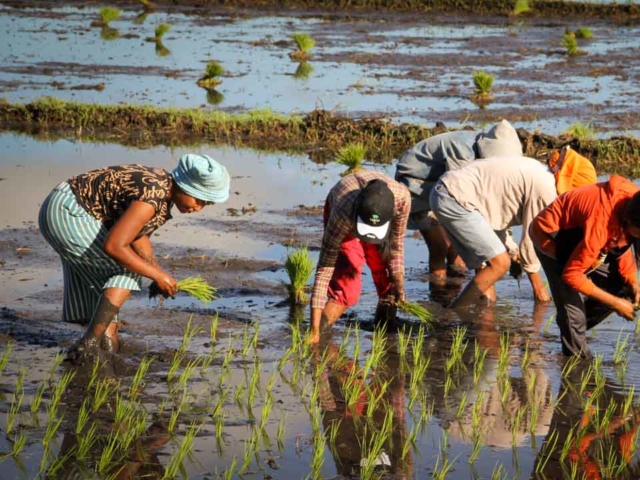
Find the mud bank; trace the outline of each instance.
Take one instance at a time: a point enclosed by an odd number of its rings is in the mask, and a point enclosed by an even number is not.
[[[46,98],[35,102],[24,104],[0,103],[0,130],[25,133],[41,138],[74,138],[97,142],[112,142],[139,147],[159,145],[179,146],[203,144],[228,144],[259,149],[305,152],[317,163],[331,161],[336,150],[348,142],[363,142],[369,148],[368,157],[374,162],[389,163],[400,156],[406,148],[425,138],[449,130],[439,121],[433,129],[411,124],[396,124],[384,118],[349,118],[319,109],[304,116],[286,116],[266,110],[237,115],[198,109],[172,109],[138,106],[85,104]],[[629,137],[616,137],[594,140],[563,136],[559,137],[518,129],[525,155],[545,160],[549,151],[568,145],[592,160],[599,173],[618,173],[634,178],[640,176],[640,140]]]
[[[298,9],[319,9],[344,12],[375,11],[404,12],[445,12],[450,13],[461,12],[485,15],[514,16],[514,0],[348,0],[281,0],[277,1],[265,0],[158,0],[152,3],[162,7],[182,8],[187,7],[261,8],[279,12]],[[539,17],[554,17],[577,16],[634,20],[640,19],[640,5],[631,3],[619,3],[600,4],[587,2],[543,1],[539,0],[531,3],[531,9],[524,15]],[[71,0],[63,3],[74,5],[95,5],[103,2],[92,0]],[[140,7],[139,0],[114,0],[112,4],[124,6],[130,5]],[[0,3],[21,8],[25,3],[14,0],[5,0]],[[51,2],[30,2],[45,6]]]

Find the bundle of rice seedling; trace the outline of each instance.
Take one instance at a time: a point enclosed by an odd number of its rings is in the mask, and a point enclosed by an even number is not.
[[[434,318],[432,314],[424,307],[416,303],[404,301],[398,303],[398,307],[404,312],[419,319],[423,323],[431,323]]]
[[[366,155],[366,148],[364,144],[359,142],[349,143],[339,149],[334,160],[338,163],[348,167],[346,171],[342,173],[342,177],[361,169],[361,165]]]
[[[213,287],[201,277],[188,277],[177,282],[178,291],[181,291],[189,295],[203,303],[208,303],[214,300],[217,289]]]
[[[289,299],[292,304],[305,304],[309,301],[305,291],[305,287],[313,272],[314,264],[306,247],[302,247],[294,250],[288,253],[285,262],[284,266],[291,282],[286,285],[289,292]]]

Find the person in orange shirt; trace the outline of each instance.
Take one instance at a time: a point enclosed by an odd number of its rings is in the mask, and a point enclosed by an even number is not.
[[[640,299],[640,289],[637,282],[635,261],[631,247],[635,239],[640,238],[640,188],[621,176],[613,175],[608,181],[575,189],[560,196],[537,215],[530,224],[529,232],[539,259],[546,274],[557,311],[556,321],[560,329],[563,354],[568,356],[577,355],[588,358],[590,354],[586,341],[586,331],[598,324],[613,312],[628,320],[634,320],[634,306]],[[632,298],[633,302],[624,297]]]
[[[597,177],[595,169],[591,161],[577,153],[568,146],[566,146],[560,150],[555,150],[550,153],[547,163],[550,170],[554,175],[558,196],[580,186],[591,185],[597,183]]]

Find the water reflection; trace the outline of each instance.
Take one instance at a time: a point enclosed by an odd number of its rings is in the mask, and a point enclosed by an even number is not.
[[[210,88],[211,89],[206,89],[206,98],[208,103],[212,105],[218,105],[223,102],[224,98],[224,95],[216,89]]]
[[[346,357],[336,344],[329,340],[324,355],[327,360],[326,369],[317,378],[319,394],[319,403],[322,413],[324,430],[338,475],[352,476],[386,472],[396,478],[411,478],[413,473],[413,458],[410,450],[403,455],[403,446],[407,440],[407,427],[405,403],[405,375],[398,375],[399,368],[398,357],[386,349],[375,368],[375,372],[366,379],[356,375],[356,385],[351,384],[354,377],[353,372],[359,371],[362,366],[352,359]],[[344,393],[356,388],[356,399],[349,405]],[[387,431],[385,426],[391,412],[391,425],[390,434],[379,436],[380,432]],[[316,348],[314,357],[316,369],[320,360],[319,348]],[[382,448],[374,448],[374,442],[381,440]]]
[[[160,40],[159,40],[155,42],[155,53],[159,56],[163,57],[171,55],[171,51],[167,48],[164,45]]]
[[[308,79],[314,70],[313,66],[307,62],[300,62],[293,76],[297,79]]]

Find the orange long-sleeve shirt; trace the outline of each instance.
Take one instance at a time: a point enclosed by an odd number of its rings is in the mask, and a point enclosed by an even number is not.
[[[622,217],[627,202],[640,188],[621,176],[613,175],[609,181],[583,187],[568,192],[562,195],[540,212],[530,225],[530,235],[536,248],[554,259],[556,252],[555,236],[561,230],[579,227],[584,231],[584,238],[576,247],[565,265],[562,276],[564,282],[584,295],[591,295],[596,287],[587,277],[588,271],[594,266],[601,255],[612,248],[624,247],[630,243],[624,232]],[[619,272],[631,286],[636,284],[636,267],[631,248],[618,258]]]

